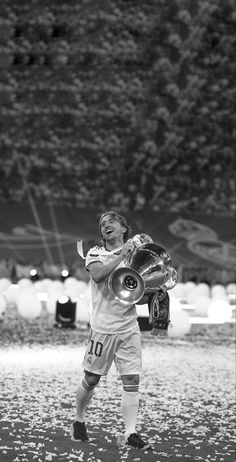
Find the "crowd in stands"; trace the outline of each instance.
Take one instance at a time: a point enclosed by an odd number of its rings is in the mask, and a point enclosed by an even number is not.
[[[23,200],[31,194],[38,200],[52,199],[56,203],[84,206],[95,206],[139,210],[148,207],[155,211],[165,209],[178,212],[187,209],[209,213],[236,213],[234,172],[235,118],[233,103],[235,96],[235,41],[234,28],[236,16],[233,0],[152,0],[147,2],[140,0],[111,0],[107,2],[97,2],[95,9],[93,1],[59,0],[12,1],[2,0],[0,51],[2,64],[0,70],[1,122],[0,143],[1,148],[0,188],[2,200]]]

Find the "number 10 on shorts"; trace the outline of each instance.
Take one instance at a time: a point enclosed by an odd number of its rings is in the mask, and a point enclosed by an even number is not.
[[[91,355],[95,354],[95,356],[100,357],[102,353],[103,345],[102,343],[98,341],[97,340],[96,344],[94,340],[91,340],[91,344],[90,349],[88,352],[89,355]]]

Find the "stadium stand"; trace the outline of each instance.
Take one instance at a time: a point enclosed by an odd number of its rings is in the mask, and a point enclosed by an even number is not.
[[[98,1],[94,10],[94,2],[70,0],[34,1],[2,0],[0,19],[0,99],[0,193],[1,216],[6,217],[6,229],[2,228],[1,243],[2,269],[9,258],[22,261],[4,241],[20,223],[40,226],[37,210],[44,203],[67,210],[90,209],[100,210],[114,208],[128,215],[137,214],[146,217],[147,228],[152,232],[154,220],[167,212],[183,217],[187,214],[204,214],[201,223],[218,219],[222,221],[217,239],[225,238],[229,246],[235,243],[233,236],[224,236],[223,230],[228,219],[234,220],[236,208],[234,171],[235,121],[234,101],[235,97],[234,77],[235,73],[235,10],[233,0],[174,0],[170,2],[155,0],[148,2],[125,0]],[[89,213],[81,213],[86,224],[80,230],[80,234],[92,239]],[[190,278],[192,271],[179,251],[176,257]],[[34,217],[33,224],[27,217],[29,206]],[[34,261],[25,249],[26,263]],[[24,210],[19,217],[16,211],[20,203]],[[14,209],[13,222],[9,221],[9,212]],[[200,271],[203,262],[195,261]],[[218,224],[212,228],[218,233]],[[50,265],[49,253],[45,258]]]
[[[0,182],[2,200],[21,201],[28,198],[29,190],[35,199],[45,201],[49,196],[53,202],[86,206],[120,207],[124,210],[139,210],[148,207],[155,211],[165,209],[178,212],[186,209],[211,213],[235,213],[234,155],[233,150],[235,139],[235,115],[233,109],[235,90],[233,79],[235,70],[234,49],[235,41],[234,32],[235,12],[233,0],[196,1],[176,0],[169,2],[154,0],[147,2],[128,0],[99,1],[95,10],[92,1],[42,1],[10,2],[2,1],[0,50],[3,64],[0,71],[1,115],[1,151]]]

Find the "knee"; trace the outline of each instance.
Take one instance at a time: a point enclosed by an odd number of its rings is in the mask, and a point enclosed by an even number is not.
[[[129,391],[133,391],[138,389],[139,383],[139,375],[137,374],[133,374],[135,375],[123,375],[122,378],[123,386],[124,390]]]
[[[86,371],[85,374],[85,380],[90,387],[95,387],[98,383],[100,379],[101,376],[97,374],[96,374]]]

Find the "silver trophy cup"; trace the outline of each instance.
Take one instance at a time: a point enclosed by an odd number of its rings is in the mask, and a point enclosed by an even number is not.
[[[169,255],[165,249],[157,244],[153,243],[151,238],[146,235],[143,234],[134,236],[133,241],[135,246],[134,250],[127,258],[124,263],[124,267],[117,268],[111,275],[108,280],[109,289],[115,298],[125,305],[146,303],[145,299],[147,295],[154,293],[160,288],[164,288],[168,290],[172,289],[178,281],[178,276],[176,271],[173,267],[171,259]]]

